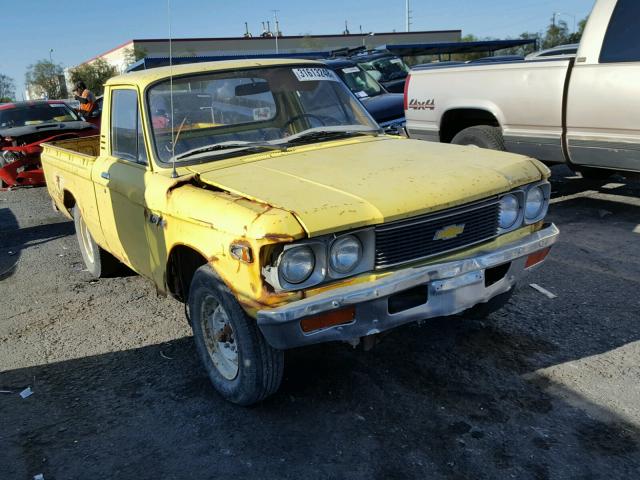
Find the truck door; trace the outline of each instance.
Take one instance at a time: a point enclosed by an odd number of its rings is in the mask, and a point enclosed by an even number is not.
[[[578,53],[569,86],[567,108],[567,136],[570,158],[573,163],[580,165],[640,171],[640,32],[637,27],[640,16],[640,2],[636,0],[618,0],[618,2],[599,2],[592,13]],[[594,39],[604,38],[601,48]]]
[[[108,121],[108,125],[103,122],[102,129],[109,129],[108,140],[105,151],[97,160],[93,170],[93,177],[96,188],[96,196],[101,226],[109,250],[139,273],[148,277],[152,274],[146,235],[145,185],[150,174],[139,105],[137,90],[132,88],[117,88],[111,87],[110,105],[105,105],[106,115],[102,118]]]

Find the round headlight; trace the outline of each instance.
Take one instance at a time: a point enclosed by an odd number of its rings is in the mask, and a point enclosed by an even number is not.
[[[0,164],[5,165],[12,163],[20,159],[20,155],[16,152],[5,150],[0,158]]]
[[[527,193],[525,211],[525,215],[527,219],[534,219],[538,217],[541,213],[544,207],[544,193],[540,187],[532,187]]]
[[[315,256],[311,248],[304,246],[292,248],[285,251],[282,255],[279,267],[282,276],[289,284],[299,284],[307,280],[314,270],[315,266]]]
[[[501,198],[500,203],[500,207],[499,224],[500,228],[504,229],[508,229],[512,227],[518,219],[519,213],[519,203],[517,198],[513,195],[509,194]]]
[[[353,270],[360,261],[362,256],[362,244],[354,235],[348,235],[339,238],[332,243],[330,251],[330,265],[333,270],[341,274],[345,274]]]

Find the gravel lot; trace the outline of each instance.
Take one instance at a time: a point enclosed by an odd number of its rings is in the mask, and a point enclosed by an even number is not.
[[[464,478],[482,479],[639,478],[640,470],[640,183],[594,183],[579,179],[560,166],[554,170],[554,201],[550,215],[563,234],[546,265],[531,275],[526,283],[536,283],[559,296],[552,300],[523,283],[507,308],[482,321],[444,319],[397,329],[370,353],[338,343],[288,352],[282,391],[262,404],[250,409],[230,405],[215,394],[198,362],[181,303],[157,296],[153,287],[136,275],[92,281],[84,268],[71,223],[52,211],[45,188],[0,192],[0,272],[8,272],[0,282],[0,479],[29,479],[41,472],[45,479],[143,479],[284,478],[415,479]],[[34,394],[23,400],[18,393],[29,386]]]

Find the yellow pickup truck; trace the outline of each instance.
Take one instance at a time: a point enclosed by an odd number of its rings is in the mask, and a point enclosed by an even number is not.
[[[377,334],[403,324],[465,312],[473,307],[492,312],[506,301],[520,275],[541,263],[559,234],[556,226],[544,223],[550,193],[548,169],[536,160],[517,155],[462,146],[435,144],[385,135],[343,83],[321,63],[296,60],[214,62],[154,69],[115,77],[106,84],[101,135],[46,144],[41,158],[49,191],[58,210],[74,220],[80,247],[87,268],[96,278],[114,271],[120,261],[153,282],[158,290],[185,302],[200,357],[215,388],[228,400],[247,406],[277,391],[282,378],[284,349],[329,341],[370,343]]]

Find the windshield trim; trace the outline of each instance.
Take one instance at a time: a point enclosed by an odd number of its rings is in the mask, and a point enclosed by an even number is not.
[[[172,157],[163,162],[157,150],[156,139],[153,134],[152,117],[150,110],[149,94],[151,89],[160,84],[169,80],[169,77],[163,77],[145,86],[142,93],[142,99],[144,103],[144,115],[143,122],[148,136],[152,146],[151,155],[155,164],[162,168],[172,168],[174,162]],[[224,73],[245,70],[264,70],[276,68],[302,68],[312,66],[330,69],[327,65],[321,62],[298,62],[289,64],[263,65],[254,65],[244,68],[229,68],[200,72],[193,72],[173,76],[173,80],[191,77],[205,76],[220,73]],[[186,167],[199,164],[208,163],[198,155],[184,161],[175,160],[176,167]],[[216,154],[216,152],[208,152],[202,154],[205,158],[212,155],[223,158],[246,151],[246,147],[239,150],[222,150]],[[358,103],[373,125],[378,125],[367,109],[362,104],[348,86],[345,85],[345,89]],[[370,129],[372,134],[375,130],[379,134],[383,134],[383,129],[379,127],[376,129]],[[308,129],[298,134],[312,130]],[[341,78],[340,83],[345,83]],[[361,125],[365,131],[365,125]],[[330,127],[322,127],[327,130]],[[281,145],[284,147],[286,142]]]

